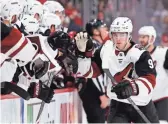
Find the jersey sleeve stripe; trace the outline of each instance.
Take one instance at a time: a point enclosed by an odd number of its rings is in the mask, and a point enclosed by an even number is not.
[[[102,89],[102,92],[106,92],[105,91],[104,79],[103,75],[100,75],[98,78],[99,81]]]
[[[7,54],[11,54],[11,52],[12,52],[18,48],[23,42],[24,41],[24,37],[17,29],[13,28],[9,35],[1,42],[1,45],[3,49],[2,48],[1,52]]]
[[[14,52],[10,54],[10,57],[13,57],[17,54],[23,49],[24,49],[24,48],[27,44],[28,42],[26,38],[19,48],[14,51]]]
[[[100,91],[103,92],[103,86],[102,88],[101,83],[97,77],[96,80],[100,88]]]
[[[143,78],[147,80],[152,86],[154,88],[156,84],[156,80],[155,75],[151,74],[149,74],[145,76],[141,76],[141,78]]]
[[[89,71],[85,74],[84,73],[83,77],[88,77],[92,72],[92,67],[90,67]]]
[[[92,80],[95,85],[100,92],[101,90],[96,79],[97,78],[92,78]]]
[[[93,69],[93,73],[92,78],[95,78],[101,75],[101,72],[99,68],[95,62],[92,62],[91,65]]]
[[[148,95],[150,93],[153,88],[151,83],[145,78],[139,77],[141,78],[136,79],[142,82],[147,88],[148,90]]]
[[[147,88],[148,90],[148,95],[151,91],[151,90],[149,86],[144,80],[138,79],[137,80],[142,82]]]

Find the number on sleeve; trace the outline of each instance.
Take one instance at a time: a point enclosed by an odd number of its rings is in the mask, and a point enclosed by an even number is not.
[[[150,68],[153,69],[154,67],[154,65],[152,59],[149,59],[148,62]]]

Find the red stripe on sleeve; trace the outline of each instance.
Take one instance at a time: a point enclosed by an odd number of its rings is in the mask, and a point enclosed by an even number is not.
[[[19,31],[20,30],[18,30],[14,28],[13,28],[9,35],[1,42],[1,49],[2,47],[1,51],[2,53],[6,53],[8,51],[14,46],[17,44],[20,39],[21,39],[22,35]]]
[[[148,90],[148,95],[151,91],[151,90],[149,86],[144,80],[138,79],[136,79],[142,82],[147,88]]]
[[[142,76],[142,78],[144,78],[148,80],[152,85],[153,89],[155,87],[156,83],[156,78],[153,74],[149,74],[146,76]]]
[[[20,47],[11,54],[10,57],[13,57],[17,54],[25,47],[28,42],[26,38],[25,39],[25,40]]]

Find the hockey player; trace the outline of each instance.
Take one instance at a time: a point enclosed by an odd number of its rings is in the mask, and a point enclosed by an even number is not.
[[[87,116],[87,119],[88,123],[105,123],[105,120],[106,108],[108,104],[108,99],[106,95],[105,89],[106,83],[104,75],[104,73],[96,78],[92,78],[85,80],[83,78],[79,78],[78,81],[78,89],[80,89],[79,92],[80,97],[83,103],[83,106]],[[103,45],[104,41],[103,39],[107,39],[105,38],[108,37],[108,33],[106,25],[103,21],[96,19],[92,19],[94,20],[90,20],[86,25],[86,31],[92,38],[93,43],[94,47],[95,50],[99,48]],[[91,57],[88,51],[88,57]],[[82,85],[82,89],[81,87]],[[82,84],[79,84],[80,83]]]
[[[31,1],[32,0],[28,1],[26,2],[28,2],[28,6],[27,13],[28,14],[32,16],[37,19],[38,22],[41,23],[43,16],[43,6],[39,1],[35,0]]]
[[[39,33],[39,30],[40,26],[38,25],[40,25],[38,21],[32,16],[28,15],[24,15],[22,19],[21,20],[21,21],[25,28],[25,30],[24,31],[28,34],[26,35],[31,35]]]
[[[64,7],[58,2],[56,1],[47,1],[42,5],[48,8],[50,13],[56,14],[56,15],[60,17],[61,21],[61,26],[62,24],[63,25],[65,17]],[[66,32],[69,30],[67,29],[69,28],[65,27],[62,26],[61,29],[62,31]]]
[[[12,84],[16,85],[19,81],[19,77],[24,74],[30,75],[34,75],[39,78],[43,76],[46,72],[47,67],[48,69],[48,64],[45,64],[48,62],[45,62],[39,65],[39,61],[32,61],[32,60],[35,55],[36,51],[34,47],[31,42],[20,33],[17,29],[8,27],[3,23],[1,23],[1,31],[2,29],[1,36],[1,47],[2,45],[1,54],[1,85],[3,85],[3,87],[1,87],[2,94],[8,94],[12,92],[11,87],[12,86],[12,90],[14,85],[9,85]],[[39,90],[36,93],[35,87],[33,90],[32,84],[28,89],[28,98],[22,97],[27,100],[31,97],[36,97],[48,103],[49,103],[52,98],[53,94],[53,90],[45,86],[45,84],[42,88],[42,82],[39,82],[37,86]],[[18,95],[23,95],[23,94],[27,95],[24,90],[20,90],[19,86],[17,89],[15,87],[15,91],[18,90],[17,93],[20,92]]]
[[[155,46],[154,44],[156,37],[156,31],[153,26],[144,26],[139,29],[139,42],[143,47],[144,45],[145,49],[149,51],[154,62],[154,65],[156,68],[157,75],[156,80],[156,84],[152,97],[153,102],[154,100],[155,107],[156,107],[159,118],[159,120],[164,120],[168,121],[168,83],[165,82],[168,80],[168,48],[166,47],[159,46]]]
[[[91,36],[92,38],[94,43],[97,44],[95,43],[99,44],[99,46],[103,45],[107,40],[110,40],[109,36],[109,32],[108,32],[106,24],[101,20],[97,19],[94,19],[92,20],[88,23],[86,25],[86,30],[90,37]]]
[[[70,55],[68,54],[67,53],[67,48],[69,44],[70,39],[68,35],[66,33],[62,32],[57,32],[53,33],[50,37],[42,39],[38,37],[36,41],[34,41],[33,45],[28,43],[30,42],[30,41],[18,32],[17,29],[12,28],[10,29],[4,25],[4,27],[3,31],[8,31],[3,33],[6,34],[3,36],[2,45],[2,53],[11,58],[16,60],[20,62],[19,67],[27,78],[40,79],[39,82],[35,83],[35,82],[31,83],[29,88],[28,89],[28,93],[29,93],[31,97],[35,97],[39,98],[48,103],[51,99],[53,94],[53,89],[51,89],[46,86],[46,82],[48,82],[50,75],[49,77],[50,72],[54,71],[55,72],[59,72],[61,69],[60,65],[57,63],[58,59],[60,63],[64,67],[66,63],[66,67],[70,65],[68,64],[75,64],[70,61],[72,57],[67,59],[66,55]],[[10,43],[12,37],[13,41],[11,42]],[[48,71],[49,67],[51,69]],[[26,58],[25,54],[27,54]],[[22,63],[25,62],[25,64]],[[18,39],[21,38],[20,40]],[[4,79],[3,82],[5,81]],[[44,85],[43,87],[41,86]]]
[[[21,4],[19,0],[4,0],[6,1],[2,1],[1,4],[2,7],[1,18],[3,22],[4,23],[9,26],[13,26],[17,29],[22,33],[25,35],[26,35],[28,34],[24,31],[25,29],[24,25],[22,24],[20,20],[19,20],[22,14],[23,4]]]
[[[129,122],[140,123],[145,122],[137,112],[130,104],[126,99],[130,97],[140,109],[148,119],[152,123],[157,123],[159,122],[154,105],[151,99],[153,90],[155,86],[156,73],[152,59],[149,53],[141,48],[131,40],[131,35],[133,27],[132,23],[130,19],[126,17],[117,17],[112,23],[110,27],[110,36],[112,41],[108,41],[104,44],[102,48],[97,50],[94,55],[95,59],[94,63],[90,58],[78,58],[78,75],[88,77],[86,78],[96,77],[102,73],[101,69],[105,70],[109,70],[111,74],[115,79],[118,83],[114,84],[114,82],[109,83],[107,87],[107,95],[112,99],[111,102],[110,109],[111,109],[108,122],[113,123],[131,123]],[[78,50],[84,53],[93,49],[91,42],[93,41],[89,37],[87,33],[79,32],[75,38],[76,39],[76,43]],[[96,61],[102,64],[95,65]],[[85,68],[83,68],[82,64],[85,64]]]
[[[55,14],[60,17],[62,23],[64,20],[65,15],[64,8],[59,2],[55,1],[47,1],[42,5],[45,6],[49,9],[50,13],[51,13]]]
[[[61,19],[56,15],[52,13],[47,13],[43,15],[43,17],[41,27],[40,29],[43,36],[48,36],[54,32],[60,30],[61,30]]]

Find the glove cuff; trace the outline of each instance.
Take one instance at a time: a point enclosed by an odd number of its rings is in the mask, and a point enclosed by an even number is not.
[[[131,82],[130,80],[130,85],[132,89],[132,95],[136,95],[135,96],[139,94],[139,90],[138,86],[134,80],[132,80]]]
[[[86,58],[91,58],[93,55],[94,48],[92,46],[92,48],[86,51],[87,52],[82,52],[78,50],[77,49],[77,53],[78,57],[83,58],[88,57]]]
[[[29,85],[31,86],[28,88],[28,93],[30,94],[31,98],[37,98],[38,97],[40,92],[41,86],[40,85],[42,84],[33,82]]]

